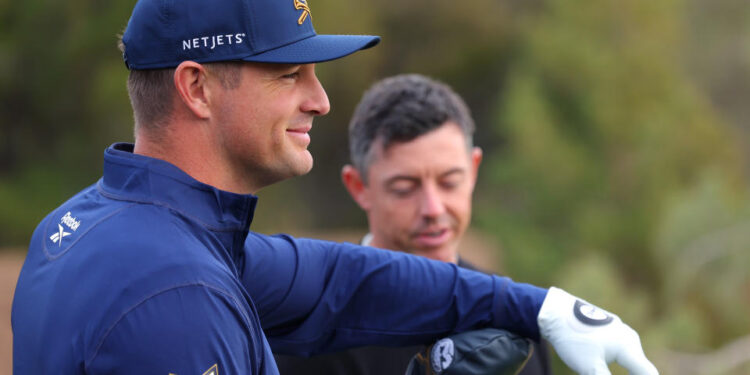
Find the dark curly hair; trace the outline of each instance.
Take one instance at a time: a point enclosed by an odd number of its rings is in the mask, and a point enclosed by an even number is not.
[[[464,101],[448,85],[418,74],[405,74],[383,79],[366,91],[356,108],[349,125],[350,154],[352,163],[360,172],[365,182],[370,162],[373,143],[379,138],[385,148],[397,142],[407,142],[436,129],[450,121],[458,125],[466,138],[468,151],[473,145],[474,122]]]

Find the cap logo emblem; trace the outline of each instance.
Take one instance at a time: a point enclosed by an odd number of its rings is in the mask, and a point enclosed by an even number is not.
[[[301,10],[303,11],[299,18],[298,19],[298,25],[302,25],[309,15],[311,18],[311,13],[308,5],[306,0],[294,0],[294,6],[296,10]]]

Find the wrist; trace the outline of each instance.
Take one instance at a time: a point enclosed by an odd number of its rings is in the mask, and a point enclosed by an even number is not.
[[[495,289],[495,298],[493,306],[493,327],[504,329],[511,331],[518,334],[538,341],[540,337],[539,327],[537,319],[541,307],[548,293],[547,289],[524,283],[517,283],[506,277],[501,277],[493,276]]]

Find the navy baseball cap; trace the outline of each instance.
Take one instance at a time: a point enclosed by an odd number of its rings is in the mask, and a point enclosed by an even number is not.
[[[201,63],[236,60],[260,62],[303,64],[333,60],[376,45],[380,40],[379,36],[359,35],[317,35],[313,27],[311,11],[306,0],[139,0],[135,6],[122,39],[125,49],[123,57],[128,68],[132,70],[167,68],[175,67],[184,61],[190,60]]]

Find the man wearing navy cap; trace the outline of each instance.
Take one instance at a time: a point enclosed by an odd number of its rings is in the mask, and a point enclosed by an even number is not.
[[[302,355],[368,344],[409,345],[433,340],[443,335],[486,326],[508,329],[527,337],[545,337],[572,368],[578,372],[607,371],[606,361],[616,360],[637,375],[657,373],[643,353],[636,333],[614,316],[553,287],[548,290],[466,270],[442,262],[365,247],[249,232],[258,190],[280,180],[309,172],[313,160],[307,149],[313,118],[329,112],[329,101],[314,72],[314,63],[334,59],[377,44],[377,36],[318,36],[312,28],[310,9],[302,0],[142,0],[137,3],[122,39],[125,63],[130,70],[128,87],[135,118],[135,144],[117,143],[105,150],[103,177],[48,214],[35,230],[17,286],[12,309],[15,374],[279,374],[270,350]]]

